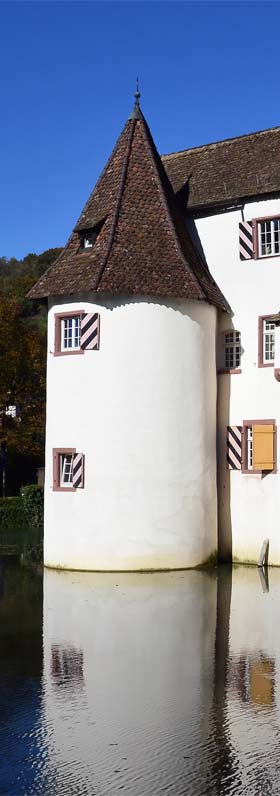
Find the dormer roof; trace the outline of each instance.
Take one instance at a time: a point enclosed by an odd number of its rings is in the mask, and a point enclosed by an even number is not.
[[[194,245],[186,227],[185,219],[151,135],[148,125],[136,101],[135,108],[127,122],[107,163],[65,247],[56,261],[30,291],[29,297],[36,299],[56,295],[69,295],[87,291],[115,294],[153,296],[205,300],[223,309],[228,309],[227,303]],[[81,249],[81,233],[97,228],[99,232],[93,246],[87,250]]]

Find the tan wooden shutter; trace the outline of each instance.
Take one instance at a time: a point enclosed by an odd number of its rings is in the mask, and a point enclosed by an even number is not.
[[[255,424],[252,426],[253,438],[253,470],[274,470],[274,436],[275,430],[273,425],[261,425]]]

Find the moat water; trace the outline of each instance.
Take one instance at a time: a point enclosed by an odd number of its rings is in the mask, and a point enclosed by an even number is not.
[[[270,569],[267,576],[255,567],[221,568],[212,573],[188,572],[137,575],[127,574],[94,574],[47,571],[43,574],[21,568],[14,560],[0,560],[0,796],[15,796],[32,794],[48,796],[117,796],[119,792],[132,796],[189,795],[250,796],[279,794],[280,768],[280,635],[279,630],[280,596],[280,569]]]

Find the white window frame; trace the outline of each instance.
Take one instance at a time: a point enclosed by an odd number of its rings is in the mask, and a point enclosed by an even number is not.
[[[73,485],[73,467],[74,453],[59,453],[59,486],[65,488],[73,488],[72,483]]]
[[[267,318],[263,318],[262,325],[262,344],[263,360],[263,364],[273,364],[275,359],[275,329],[276,323],[271,319]],[[268,346],[268,351],[266,350]]]
[[[280,256],[280,215],[279,217],[275,217],[256,220],[257,228],[258,252],[258,257],[261,258]]]
[[[224,366],[225,370],[235,370],[240,369],[241,365],[241,333],[237,330],[232,329],[223,332],[223,344],[224,354],[223,352]]]
[[[85,236],[83,238],[83,248],[86,249],[91,248],[93,247],[93,243],[90,239],[89,237]]]
[[[253,470],[253,427],[251,426],[247,426],[246,429],[246,437],[247,459],[247,470]]]
[[[81,244],[83,249],[88,249],[93,247],[95,243],[98,236],[98,232],[97,228],[93,228],[91,229],[86,230],[88,231],[82,233],[82,242]]]
[[[61,351],[75,351],[80,350],[81,328],[81,319],[80,315],[74,315],[72,316],[66,316],[61,319]]]

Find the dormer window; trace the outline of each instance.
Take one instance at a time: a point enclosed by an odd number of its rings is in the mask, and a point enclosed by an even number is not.
[[[97,236],[95,231],[94,230],[90,230],[85,234],[83,235],[82,242],[82,246],[85,250],[86,249],[92,248],[95,242]]]
[[[80,231],[80,251],[87,251],[93,248],[96,241],[103,226],[105,219],[104,219],[91,228],[86,229]]]

